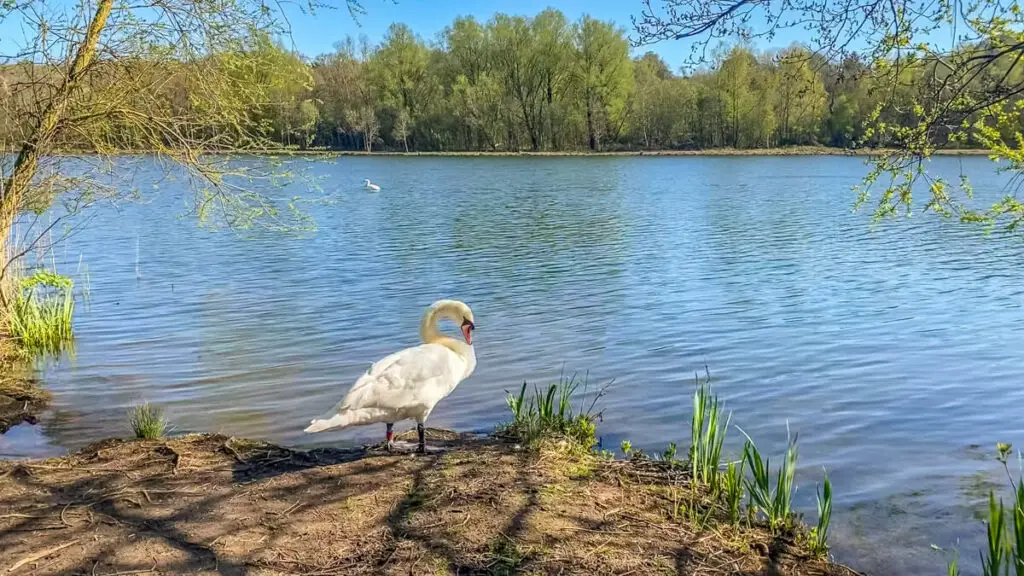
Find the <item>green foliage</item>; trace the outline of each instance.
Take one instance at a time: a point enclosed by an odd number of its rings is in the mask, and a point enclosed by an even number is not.
[[[907,215],[919,210],[991,228],[1001,224],[1006,230],[1016,230],[1024,220],[1024,205],[1012,192],[988,206],[973,202],[973,190],[964,178],[958,184],[929,173],[925,163],[938,148],[982,147],[1007,170],[1021,173],[1024,147],[1024,69],[1019,64],[1024,53],[1024,9],[1019,1],[980,0],[975,2],[889,2],[875,0],[859,3],[790,0],[767,11],[768,18],[751,18],[751,7],[741,0],[714,2],[664,0],[649,3],[634,20],[635,41],[640,44],[685,38],[692,44],[692,64],[706,64],[707,49],[730,37],[743,42],[773,38],[786,28],[797,28],[808,39],[811,67],[824,71],[831,115],[826,121],[831,143],[885,148],[872,160],[873,168],[859,190],[857,206],[873,201],[875,219]],[[792,100],[811,99],[797,106],[817,110],[817,89],[801,89]],[[779,75],[811,87],[804,71],[792,70]],[[784,125],[781,133],[797,136]],[[784,53],[779,67],[788,67]],[[861,124],[860,135],[852,127]],[[785,92],[788,81],[779,86]]]
[[[812,529],[809,536],[809,544],[812,552],[819,554],[824,554],[829,550],[828,541],[828,531],[830,523],[832,506],[832,495],[831,484],[827,474],[824,476],[824,483],[823,492],[816,494],[818,517],[817,523]]]
[[[960,551],[956,550],[952,559],[947,565],[947,576],[960,576],[959,563],[959,552]]]
[[[752,477],[745,482],[755,514],[759,512],[765,516],[772,532],[778,534],[790,528],[792,522],[791,499],[797,459],[797,440],[795,436],[789,440],[783,461],[778,470],[774,488],[771,484],[770,463],[768,458],[763,458],[749,436],[744,446],[744,458],[749,466]]]
[[[134,407],[128,411],[129,422],[129,426],[135,437],[139,439],[152,440],[163,438],[166,433],[168,426],[162,411],[159,407],[151,405],[148,402]]]
[[[1005,510],[1001,500],[997,503],[994,493],[990,491],[989,506],[989,516],[986,523],[987,531],[987,550],[980,552],[983,572],[984,576],[1001,576],[1005,562],[1009,560],[1006,538]]]
[[[512,422],[503,427],[502,433],[511,436],[533,450],[546,440],[565,440],[576,449],[589,453],[596,443],[596,422],[601,415],[593,411],[594,405],[604,392],[600,391],[587,409],[583,407],[584,398],[580,399],[581,405],[577,408],[573,406],[573,397],[583,384],[583,397],[586,391],[586,380],[580,381],[574,375],[551,385],[545,390],[535,387],[532,396],[527,396],[527,385],[525,381],[518,395],[508,393],[506,400],[512,415]]]
[[[721,452],[728,426],[731,419],[731,414],[723,420],[722,411],[717,395],[712,395],[710,388],[710,375],[706,370],[706,378],[702,381],[695,375],[696,390],[693,399],[693,412],[691,416],[691,443],[688,454],[693,477],[698,481],[708,486],[715,492],[719,491]]]
[[[47,355],[58,355],[69,347],[73,341],[72,323],[74,308],[73,283],[70,278],[45,270],[39,270],[20,280],[8,305],[8,328],[11,334],[27,352],[34,356]]]
[[[722,491],[728,511],[728,516],[731,523],[738,523],[740,516],[740,505],[744,492],[744,479],[743,477],[745,462],[742,458],[739,462],[730,462],[727,464],[726,471],[722,478]]]
[[[626,457],[630,456],[632,452],[632,443],[628,440],[623,440],[620,444],[620,448],[623,453]]]
[[[631,60],[626,30],[586,15],[572,23],[559,10],[547,9],[531,17],[497,14],[485,23],[468,16],[455,19],[432,44],[403,23],[393,24],[378,44],[339,37],[335,52],[307,59],[275,40],[284,27],[274,14],[258,17],[254,26],[241,25],[258,4],[247,0],[230,0],[223,18],[239,26],[209,27],[209,54],[191,54],[188,46],[173,47],[165,29],[139,50],[135,65],[91,71],[89,99],[74,108],[88,111],[78,129],[63,131],[55,141],[58,146],[108,151],[143,148],[168,152],[187,147],[197,152],[232,148],[250,150],[317,147],[360,150],[558,150],[719,147],[752,148],[791,144],[851,144],[859,137],[877,98],[848,62],[818,62],[806,48],[793,46],[775,55],[740,46],[718,53],[713,64],[686,76],[677,75],[653,53]],[[230,187],[199,199],[206,211],[229,211],[254,204],[268,216],[264,198],[246,197],[226,202]],[[12,132],[0,137],[13,142],[26,127],[24,111],[40,107],[27,99],[11,108],[0,107],[0,125]],[[124,91],[138,96],[131,110],[93,119],[91,112]],[[21,87],[40,72],[25,63],[2,67],[13,87]],[[197,4],[186,20],[198,34],[207,26],[216,8]],[[117,31],[145,36],[153,22],[118,19]],[[225,171],[202,157],[200,176]],[[130,15],[133,9],[118,7],[118,16]]]
[[[674,461],[677,453],[677,446],[675,442],[670,442],[668,448],[664,451],[663,456],[664,460],[669,461],[669,462]]]
[[[1010,544],[1011,548],[1009,559],[1016,576],[1024,576],[1024,481],[1020,477],[1017,482],[1012,513],[1011,522],[1012,531]]]

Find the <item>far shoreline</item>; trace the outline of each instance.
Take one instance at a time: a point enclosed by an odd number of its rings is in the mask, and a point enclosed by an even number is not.
[[[717,148],[694,150],[671,150],[597,151],[436,151],[411,152],[391,151],[329,151],[325,150],[287,151],[298,155],[309,154],[320,154],[344,156],[384,156],[489,157],[631,157],[635,156],[686,157],[716,156],[721,157],[766,156],[844,156],[871,157],[899,151],[891,149],[852,149],[806,146],[755,149]],[[934,151],[932,155],[955,156],[987,156],[992,152],[985,149],[951,149]]]
[[[750,149],[729,148],[632,150],[598,151],[572,150],[560,151],[403,151],[384,150],[368,152],[363,150],[334,150],[322,148],[299,149],[229,150],[207,151],[209,155],[291,156],[308,156],[339,157],[343,156],[366,157],[382,156],[388,157],[574,157],[743,157],[820,156],[838,156],[869,157],[898,153],[899,149],[877,148],[861,148],[853,149],[822,146],[794,146]],[[942,149],[933,151],[931,156],[990,156],[990,149]],[[102,155],[108,156],[155,155],[172,156],[175,150],[124,150]],[[54,152],[53,156],[94,156],[100,154],[93,150],[63,150]],[[11,149],[2,152],[6,154],[17,154],[19,150]]]

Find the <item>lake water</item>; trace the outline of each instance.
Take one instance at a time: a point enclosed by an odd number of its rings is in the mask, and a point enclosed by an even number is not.
[[[126,409],[144,400],[162,405],[178,431],[216,431],[297,446],[381,440],[383,426],[305,437],[305,423],[341,398],[350,383],[376,359],[415,342],[422,309],[439,297],[459,298],[473,306],[478,371],[437,408],[428,424],[462,430],[488,430],[505,417],[504,391],[556,379],[561,372],[588,372],[591,384],[616,379],[601,404],[606,414],[598,429],[606,448],[627,440],[649,451],[687,442],[693,375],[707,365],[734,421],[775,459],[784,449],[787,425],[801,439],[797,504],[813,522],[815,486],[826,468],[835,486],[834,537],[836,557],[875,574],[940,573],[948,557],[930,548],[960,546],[966,573],[974,573],[984,531],[976,517],[990,488],[1006,484],[992,457],[996,441],[1023,443],[1021,408],[1024,404],[1024,242],[921,215],[872,228],[868,212],[851,213],[852,187],[866,171],[862,159],[842,157],[355,158],[297,162],[321,177],[334,202],[309,206],[320,229],[304,239],[264,233],[248,238],[200,230],[183,212],[184,188],[167,181],[147,202],[104,209],[55,256],[91,293],[76,311],[77,354],[45,369],[45,384],[54,394],[53,410],[38,427],[23,425],[0,437],[0,456],[52,455],[104,437],[125,435]],[[961,168],[972,176],[979,196],[995,199],[1008,182],[983,158],[939,158],[931,169],[954,177]],[[372,195],[359,187],[369,177],[384,190]],[[742,433],[731,430],[728,449],[740,448]],[[145,165],[135,181],[157,177]]]

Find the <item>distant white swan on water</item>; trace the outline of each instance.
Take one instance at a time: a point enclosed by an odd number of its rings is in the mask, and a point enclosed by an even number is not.
[[[417,423],[418,452],[425,453],[424,423],[436,404],[451,393],[460,382],[472,374],[477,363],[472,342],[472,332],[475,328],[472,311],[465,303],[455,300],[438,300],[427,309],[421,321],[419,333],[423,344],[402,350],[377,362],[356,381],[343,400],[325,415],[311,421],[305,432],[310,433],[353,426],[386,423],[387,450],[392,448],[394,422],[413,418]],[[443,335],[438,331],[437,321],[442,318],[451,320],[460,326],[465,342]]]
[[[364,188],[371,191],[380,191],[380,186],[370,183],[372,182],[368,179],[364,179]]]

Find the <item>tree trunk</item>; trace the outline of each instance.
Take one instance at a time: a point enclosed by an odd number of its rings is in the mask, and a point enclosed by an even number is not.
[[[597,145],[596,136],[594,130],[592,104],[590,96],[586,97],[586,121],[588,133],[589,147],[590,151],[596,151]]]
[[[113,0],[100,0],[83,39],[78,47],[66,77],[54,93],[29,137],[24,143],[15,162],[10,178],[0,189],[0,252],[6,251],[11,229],[23,197],[30,186],[37,171],[40,157],[48,152],[57,131],[58,124],[62,120],[78,82],[93,60],[101,33],[111,12]]]
[[[549,73],[547,83],[547,99],[548,121],[551,150],[558,150],[557,141],[557,137],[554,130],[553,117],[553,91],[551,78]]]

